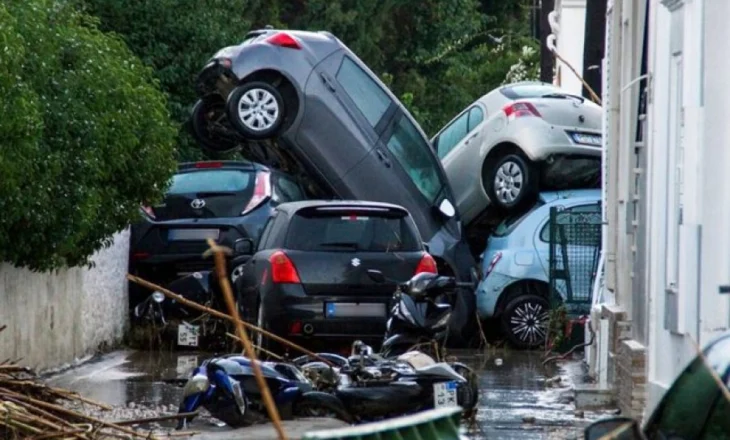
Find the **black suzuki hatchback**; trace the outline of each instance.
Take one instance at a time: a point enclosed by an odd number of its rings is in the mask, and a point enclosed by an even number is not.
[[[290,339],[346,339],[351,342],[352,337],[382,340],[391,298],[396,287],[394,283],[374,283],[366,272],[371,269],[379,270],[389,279],[403,283],[419,272],[437,272],[435,260],[426,252],[415,224],[408,212],[400,206],[382,203],[358,201],[305,201],[283,204],[277,207],[262,234],[257,252],[245,266],[237,282],[238,302],[246,319],[257,323],[263,328]],[[264,339],[264,347],[271,344]]]

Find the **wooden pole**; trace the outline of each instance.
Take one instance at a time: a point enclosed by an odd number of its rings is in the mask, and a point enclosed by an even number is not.
[[[281,356],[277,355],[277,354],[258,346],[254,345],[253,345],[255,350],[259,350],[279,361],[284,361],[285,359]],[[227,332],[226,335],[227,336],[237,341],[242,342],[240,338],[237,337],[237,336]]]
[[[241,319],[239,315],[238,308],[235,303],[226,267],[225,255],[223,249],[217,246],[212,239],[208,239],[208,243],[214,254],[216,270],[229,312],[233,316],[238,338],[242,341],[247,357],[252,361],[251,365],[253,369],[255,377],[270,419],[278,435],[279,440],[287,440],[287,436],[282,425],[278,410],[262,372],[261,367],[258,363],[254,349]]]
[[[185,298],[163,287],[128,273],[127,279],[154,291],[158,291],[168,297],[174,299],[177,303],[209,314],[218,318],[236,322],[236,318],[211,308],[207,307]],[[278,342],[313,358],[323,362],[329,366],[333,366],[332,362],[294,343],[254,325],[239,319],[242,325],[248,330],[258,332]]]

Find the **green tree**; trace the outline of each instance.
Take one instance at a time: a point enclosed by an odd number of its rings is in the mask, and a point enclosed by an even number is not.
[[[0,75],[0,167],[0,260],[37,270],[44,270],[86,264],[93,252],[110,243],[112,234],[123,229],[138,216],[139,202],[158,200],[175,167],[173,156],[175,129],[170,123],[164,95],[156,87],[152,74],[119,38],[102,33],[91,18],[74,10],[64,3],[51,0],[11,0],[0,5]]]
[[[263,9],[260,14],[245,0],[162,0],[140,1],[116,0],[74,0],[89,13],[98,17],[100,21],[100,28],[105,31],[112,31],[120,35],[136,55],[153,68],[163,90],[168,95],[168,106],[173,119],[179,123],[178,158],[182,160],[193,160],[201,157],[201,152],[182,125],[189,118],[190,110],[196,100],[194,89],[195,78],[207,60],[221,48],[240,43],[250,28],[250,18],[263,15],[269,8]]]

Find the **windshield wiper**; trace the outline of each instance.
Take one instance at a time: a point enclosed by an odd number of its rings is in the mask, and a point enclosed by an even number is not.
[[[322,243],[318,246],[323,247],[335,247],[350,248],[354,250],[359,250],[359,246],[357,243],[353,242],[325,242],[327,243]]]
[[[578,100],[582,103],[586,100],[582,97],[581,96],[564,93],[560,93],[556,92],[555,93],[551,93],[542,95],[541,97],[544,98],[549,98],[568,99],[570,98]]]

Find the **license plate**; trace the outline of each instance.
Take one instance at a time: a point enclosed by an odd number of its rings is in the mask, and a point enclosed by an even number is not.
[[[579,144],[599,146],[603,145],[602,144],[602,136],[598,135],[582,133],[572,133],[572,137],[574,141]]]
[[[457,397],[457,382],[453,381],[445,382],[433,384],[434,406],[435,408],[452,407],[458,406]]]
[[[360,304],[356,303],[326,303],[325,311],[327,318],[360,317],[386,317],[386,306],[382,303],[364,303]]]
[[[181,346],[197,347],[199,344],[199,326],[192,325],[184,322],[178,325],[178,345]]]
[[[168,232],[168,240],[173,241],[194,241],[211,239],[216,240],[219,238],[220,230],[216,229],[170,229]]]

